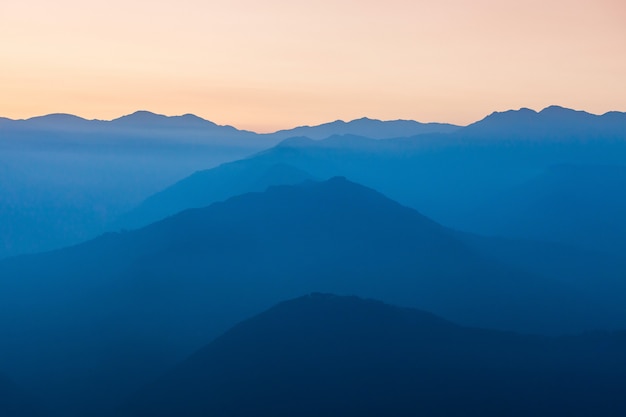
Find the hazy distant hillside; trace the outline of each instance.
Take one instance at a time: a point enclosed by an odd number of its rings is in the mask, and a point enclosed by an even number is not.
[[[89,120],[66,114],[54,114],[23,120],[0,119],[0,258],[11,255],[47,250],[73,244],[95,236],[110,227],[118,228],[117,218],[152,194],[196,171],[210,168],[225,162],[236,160],[272,146],[284,138],[299,134],[299,129],[262,135],[228,126],[221,126],[191,114],[169,117],[144,111],[140,111],[111,121]],[[379,137],[407,136],[420,132],[451,129],[449,125],[423,124],[411,121],[383,121],[362,119],[352,122],[331,124],[308,128],[312,136],[335,134],[340,131],[357,131]],[[255,181],[251,180],[249,189],[234,188],[227,196],[259,189],[254,187]]]
[[[448,226],[485,233],[499,230],[487,224],[467,222],[505,191],[531,180],[552,165],[622,165],[626,157],[626,115],[614,112],[599,116],[553,106],[538,112],[526,109],[493,114],[465,128],[408,121],[381,121],[366,119],[299,128],[262,135],[216,124],[192,115],[169,117],[142,111],[111,121],[87,120],[72,115],[56,114],[24,120],[0,119],[0,257],[55,248],[83,241],[106,230],[142,225],[184,209],[208,204],[243,192],[260,190],[263,183],[252,180],[258,166],[290,166],[313,178],[326,179],[339,174],[370,186]],[[179,181],[192,173],[242,158],[276,144],[282,138],[304,134],[328,140],[289,139],[273,149],[241,163],[237,173],[224,167],[211,174],[197,173],[192,181]],[[149,199],[134,213],[120,218],[147,198],[177,182],[187,190],[163,205],[170,191]],[[267,185],[294,182],[297,176],[275,176]],[[370,138],[406,136],[417,132],[424,134],[379,142]]]
[[[122,228],[134,228],[146,225],[177,213],[186,209],[204,207],[218,201],[222,201],[239,194],[264,191],[270,186],[295,184],[314,179],[309,174],[297,168],[284,164],[251,164],[244,160],[221,165],[215,169],[199,171],[158,193],[150,197],[135,209],[121,217],[117,225]]]
[[[111,121],[86,120],[75,116],[59,114],[14,121],[5,119],[0,121],[0,258],[10,255],[47,250],[79,242],[102,233],[112,221],[151,194],[196,170],[209,168],[224,162],[241,158],[277,143],[250,132],[239,131],[229,126],[219,126],[191,115],[167,117],[146,112],[139,112]]]
[[[497,198],[476,209],[467,219],[467,226],[476,225],[472,230],[495,235],[520,237],[564,242],[582,247],[610,252],[621,256],[626,249],[626,172],[626,165],[557,165],[549,168],[543,173],[523,184],[502,192]]]
[[[404,120],[384,121],[366,118],[347,122],[340,120],[316,126],[304,126],[291,129],[278,131],[268,135],[273,138],[278,139],[286,139],[292,137],[307,137],[314,140],[327,138],[334,135],[349,135],[362,136],[375,139],[385,139],[392,138],[407,137],[424,134],[437,133],[450,133],[460,128],[452,124],[440,123],[422,123],[411,120]]]
[[[626,134],[626,114],[622,112],[609,112],[602,115],[597,115],[556,106],[550,106],[539,112],[529,109],[511,110],[503,112],[495,112],[483,119],[463,129],[463,134],[485,138],[512,139],[521,139],[556,140],[561,139],[590,141],[598,139],[623,139]]]
[[[626,382],[626,334],[591,334],[553,339],[460,327],[425,312],[400,308],[352,297],[314,294],[282,303],[255,317],[239,324],[140,392],[125,408],[128,416],[149,417],[181,415],[188,416],[375,416],[555,416],[618,416],[626,413],[626,401],[621,392]]]
[[[314,290],[374,297],[393,303],[427,309],[463,323],[496,328],[555,332],[614,327],[626,324],[623,303],[611,299],[599,300],[594,293],[581,290],[564,279],[533,273],[489,259],[458,239],[455,233],[373,191],[338,177],[327,182],[269,188],[268,192],[243,195],[202,209],[189,210],[138,231],[107,235],[77,247],[35,256],[26,256],[0,262],[0,326],[7,338],[0,348],[0,364],[15,372],[23,372],[42,396],[83,413],[95,404],[111,405],[186,354],[204,344],[232,324],[281,300]]]
[[[0,120],[0,125],[5,139],[24,140],[33,140],[37,139],[43,143],[65,142],[75,140],[106,142],[116,137],[127,142],[132,142],[141,139],[161,140],[166,139],[172,142],[204,142],[209,141],[222,144],[233,140],[243,142],[248,146],[255,146],[248,140],[256,140],[261,143],[254,132],[239,130],[231,126],[222,126],[190,114],[179,116],[167,116],[156,114],[146,111],[138,111],[132,114],[108,121],[102,120],[89,120],[67,114],[54,114],[22,120]]]

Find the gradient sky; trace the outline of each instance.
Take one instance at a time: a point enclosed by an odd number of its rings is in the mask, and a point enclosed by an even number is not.
[[[357,0],[234,0],[224,1],[190,0],[100,0],[3,0],[0,5],[0,116],[22,118],[57,112],[73,113],[88,118],[110,119],[142,109],[170,115],[193,113],[216,122],[261,131],[367,116],[382,119],[400,118],[468,124],[495,110],[525,107],[538,109],[554,104],[601,113],[610,110],[626,111],[626,0],[436,0]]]

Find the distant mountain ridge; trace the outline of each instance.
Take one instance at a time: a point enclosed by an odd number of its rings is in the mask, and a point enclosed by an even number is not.
[[[317,140],[326,138],[335,135],[348,135],[363,136],[374,139],[385,139],[389,138],[413,136],[421,134],[440,133],[450,133],[460,128],[459,126],[443,123],[422,123],[411,120],[395,120],[383,121],[364,117],[347,122],[340,120],[315,126],[302,126],[290,129],[280,130],[276,132],[268,134],[275,138],[286,139],[291,137],[302,136]]]
[[[365,118],[357,119],[347,122],[340,120],[315,126],[304,126],[261,134],[227,125],[220,125],[192,114],[186,114],[179,116],[167,116],[142,110],[110,120],[87,119],[69,114],[52,114],[25,119],[14,120],[6,118],[0,118],[0,129],[49,129],[61,131],[86,131],[90,130],[99,131],[126,129],[153,131],[159,129],[203,130],[209,133],[223,135],[234,139],[241,138],[259,137],[259,140],[274,142],[296,136],[306,136],[312,139],[323,139],[329,136],[348,134],[364,136],[376,139],[413,136],[420,134],[433,133],[449,133],[457,130],[459,126],[443,123],[422,123],[411,120],[393,120],[387,121]]]
[[[481,120],[469,125],[463,130],[463,134],[476,135],[521,138],[525,137],[529,139],[536,138],[572,138],[592,140],[598,137],[613,137],[617,138],[626,136],[626,113],[613,111],[598,115],[592,114],[584,111],[574,110],[558,106],[549,106],[538,112],[527,108],[502,112],[494,112]]]
[[[169,132],[159,132],[164,129],[168,131],[180,131],[186,134],[209,135],[242,140],[257,137],[256,133],[244,130],[240,130],[228,125],[220,125],[191,114],[187,114],[180,116],[167,116],[145,111],[139,111],[111,120],[90,120],[68,114],[53,114],[35,117],[28,119],[0,121],[0,129],[16,134],[22,131],[30,132],[34,131],[73,132],[85,134],[140,134],[163,135]]]
[[[495,113],[476,123],[446,134],[437,133],[383,140],[351,135],[334,135],[324,139],[315,140],[302,136],[286,139],[274,147],[233,163],[239,168],[235,171],[229,163],[217,169],[195,173],[196,187],[178,195],[177,208],[192,207],[201,199],[205,204],[218,201],[210,191],[214,187],[243,181],[246,174],[261,166],[287,164],[319,179],[342,176],[380,191],[392,198],[419,211],[441,223],[457,229],[483,234],[497,233],[511,229],[493,227],[489,223],[507,214],[497,212],[496,204],[502,196],[511,194],[523,184],[539,180],[555,166],[599,167],[613,166],[616,173],[626,162],[626,113],[614,112],[598,115],[552,106],[538,112],[528,109]],[[581,183],[581,194],[577,201],[595,201],[598,206],[605,205],[612,214],[621,209],[619,195],[604,186],[589,194],[590,188]],[[510,236],[546,239],[564,243],[578,244],[581,239],[562,239],[566,234],[552,236],[515,234]],[[617,179],[606,169],[594,173],[596,184],[617,184]],[[608,249],[607,240],[596,234],[597,239],[584,247],[600,250]],[[190,183],[184,179],[162,191],[161,195],[177,192],[181,185]],[[567,187],[575,191],[580,176],[572,176]],[[485,222],[475,222],[477,209],[485,210]],[[141,210],[146,210],[158,200],[151,198],[143,202]],[[624,237],[615,237],[614,242],[626,242]],[[621,222],[607,217],[603,223]],[[511,225],[522,219],[510,218]],[[576,211],[578,206],[572,205],[568,209]],[[546,229],[540,223],[535,230]],[[622,245],[612,252],[622,252]],[[219,174],[229,170],[229,175]]]
[[[70,114],[60,113],[38,116],[26,119],[15,119],[0,117],[0,128],[21,127],[64,129],[93,127],[102,128],[107,126],[146,129],[176,128],[185,129],[201,128],[219,130],[225,133],[247,135],[251,134],[278,141],[292,137],[302,136],[317,140],[336,135],[347,135],[362,136],[374,139],[382,139],[413,136],[436,133],[446,134],[462,131],[473,132],[480,127],[484,133],[488,132],[492,133],[502,128],[520,127],[531,124],[547,125],[575,121],[578,125],[582,121],[590,125],[599,121],[610,124],[624,123],[626,112],[610,111],[603,114],[594,114],[579,110],[575,110],[555,105],[551,105],[539,111],[523,108],[516,110],[496,111],[482,119],[465,126],[438,122],[424,123],[413,120],[381,120],[365,117],[348,121],[338,120],[318,125],[308,125],[278,130],[274,132],[262,134],[228,125],[220,125],[190,113],[178,116],[167,116],[144,110],[140,110],[111,120],[87,119]]]

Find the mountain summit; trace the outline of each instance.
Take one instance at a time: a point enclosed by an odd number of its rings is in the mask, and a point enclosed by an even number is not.
[[[554,105],[545,108],[539,112],[526,108],[493,113],[483,119],[468,126],[459,132],[463,134],[488,136],[498,136],[504,138],[523,138],[539,140],[569,139],[588,140],[599,138],[624,137],[626,133],[626,113],[612,112],[601,115],[596,115],[583,111],[578,111]]]

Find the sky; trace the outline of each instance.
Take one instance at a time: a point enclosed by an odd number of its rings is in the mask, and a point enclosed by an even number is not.
[[[52,113],[71,113],[87,118],[110,119],[142,109],[173,116],[189,112],[218,123],[263,132],[342,119],[347,120],[363,117],[469,124],[492,112],[527,107],[538,110],[552,104],[598,113],[614,110],[626,111],[626,0],[432,0],[314,0],[221,0],[106,0],[3,0],[0,4],[0,117],[23,118]]]

